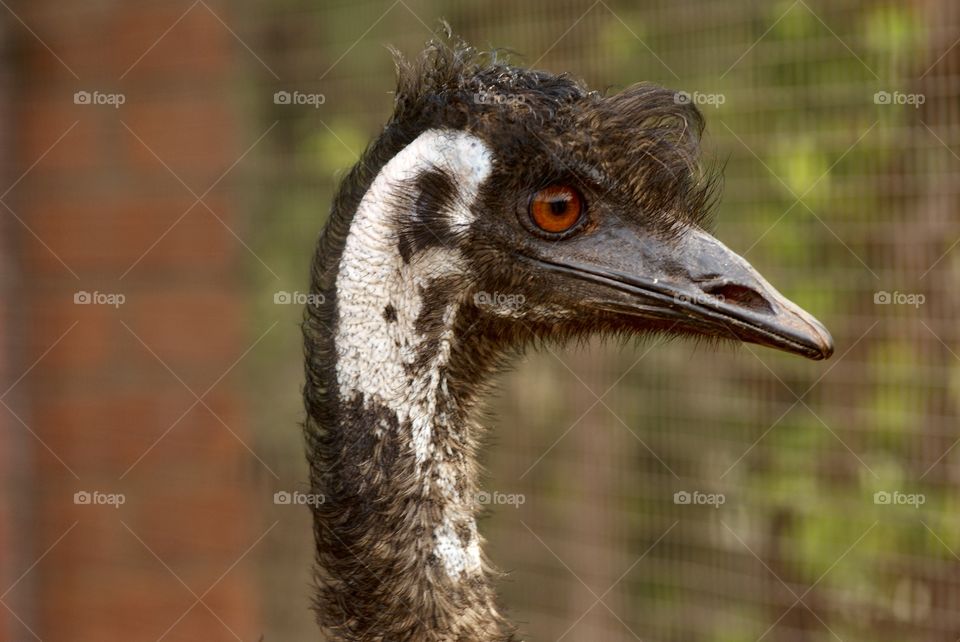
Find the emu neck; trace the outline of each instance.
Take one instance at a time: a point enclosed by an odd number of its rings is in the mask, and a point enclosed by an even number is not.
[[[466,134],[426,132],[393,158],[379,172],[357,208],[344,243],[336,277],[333,340],[335,373],[326,392],[329,418],[311,443],[314,485],[327,501],[315,511],[319,591],[317,606],[321,622],[337,640],[506,640],[510,636],[496,608],[482,557],[475,519],[477,468],[474,455],[477,429],[469,416],[474,400],[470,385],[456,376],[465,349],[458,332],[463,329],[462,298],[457,279],[466,270],[458,250],[439,240],[470,224],[469,206],[489,168],[489,158],[483,144]],[[444,211],[436,244],[423,235],[406,238],[412,220],[430,213],[420,212],[428,176],[443,178],[459,192],[434,208]]]
[[[448,287],[427,278],[436,263],[455,264],[456,256],[444,250],[418,257],[408,264],[370,253],[376,244],[368,228],[364,228],[364,260],[359,275],[352,265],[344,264],[338,281],[337,377],[341,406],[351,408],[351,429],[372,430],[372,440],[396,455],[391,473],[379,479],[379,490],[386,501],[411,501],[411,522],[427,529],[419,544],[428,556],[422,561],[440,566],[453,584],[481,572],[479,546],[471,501],[475,484],[467,407],[473,399],[461,399],[451,391],[450,371],[457,306]],[[389,252],[389,236],[378,250]],[[370,460],[353,464],[372,464]]]

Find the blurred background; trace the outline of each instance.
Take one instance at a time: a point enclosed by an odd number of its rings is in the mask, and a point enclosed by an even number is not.
[[[715,233],[790,297],[825,322],[836,338],[837,355],[815,364],[754,347],[708,349],[680,343],[559,349],[532,355],[501,381],[485,461],[491,502],[482,525],[490,556],[508,575],[499,592],[526,640],[940,642],[960,638],[960,432],[957,420],[960,401],[960,7],[955,2],[622,0],[355,0],[35,1],[0,3],[0,248],[0,640],[317,640],[309,604],[311,547],[308,511],[283,503],[284,494],[304,490],[299,319],[313,245],[337,182],[391,112],[394,75],[388,44],[414,56],[443,18],[478,48],[509,47],[521,63],[581,77],[594,87],[614,90],[645,79],[684,91],[708,117],[707,157],[725,165],[726,183]]]

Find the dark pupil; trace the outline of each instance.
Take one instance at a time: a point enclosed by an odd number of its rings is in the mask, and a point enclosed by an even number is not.
[[[551,214],[555,216],[561,216],[566,213],[569,201],[561,197],[559,198],[554,198],[549,202]]]

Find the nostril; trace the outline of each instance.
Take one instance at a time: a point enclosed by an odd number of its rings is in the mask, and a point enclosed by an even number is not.
[[[773,310],[768,301],[761,295],[755,291],[747,287],[731,283],[727,283],[704,287],[703,291],[708,294],[724,301],[763,314],[772,314]]]

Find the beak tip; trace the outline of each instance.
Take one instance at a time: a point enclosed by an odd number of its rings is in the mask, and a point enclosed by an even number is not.
[[[820,361],[828,359],[833,355],[834,351],[834,347],[832,343],[829,343],[819,347],[817,354],[812,358],[815,360]]]
[[[821,347],[820,351],[819,360],[824,360],[830,358],[834,353],[835,349],[833,339],[828,333],[824,338],[824,342]]]
[[[809,357],[814,360],[825,360],[829,358],[834,354],[835,348],[833,337],[823,324],[816,320],[810,317],[808,323],[811,331],[809,337],[811,345],[814,351]]]

